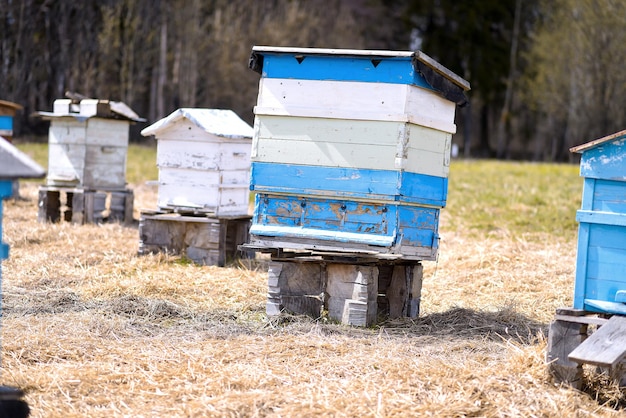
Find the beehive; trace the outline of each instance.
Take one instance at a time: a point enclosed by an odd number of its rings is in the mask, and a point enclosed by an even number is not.
[[[378,256],[411,260],[433,260],[437,257],[439,212],[446,204],[452,134],[457,130],[454,122],[456,106],[465,102],[464,91],[469,89],[469,83],[420,52],[264,47],[253,47],[250,66],[261,74],[257,104],[255,108],[254,136],[252,148],[251,188],[256,194],[250,243],[252,247],[374,254]]]
[[[126,164],[129,136],[129,127],[132,122],[144,121],[122,103],[96,99],[73,100],[69,99],[59,99],[54,101],[53,112],[37,112],[43,119],[50,120],[48,172],[45,185],[55,187],[70,187],[94,190],[124,190],[126,185]]]
[[[626,144],[626,130],[571,148],[572,152],[581,153],[580,174],[584,179],[581,209],[577,211],[576,219],[579,223],[576,274],[574,294],[574,308],[594,312],[626,314]]]
[[[242,120],[231,110],[182,108],[177,110],[165,118],[142,130],[144,136],[154,135],[157,141],[157,165],[159,172],[157,206],[162,209],[183,210],[211,213],[216,216],[237,215],[248,215],[249,207],[250,146],[253,132],[252,127]]]
[[[14,130],[14,122],[17,111],[21,110],[22,106],[16,103],[11,102],[3,100],[0,100],[0,136],[1,136],[11,142],[13,136]]]

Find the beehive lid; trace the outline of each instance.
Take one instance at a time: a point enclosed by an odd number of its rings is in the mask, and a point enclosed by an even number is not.
[[[140,133],[145,136],[156,135],[166,130],[174,123],[182,119],[187,119],[204,131],[219,137],[235,139],[242,138],[252,138],[253,134],[253,128],[239,117],[236,113],[231,110],[217,109],[191,108],[180,108],[166,117],[143,129]]]
[[[34,178],[40,178],[45,176],[45,170],[26,155],[20,151],[6,140],[0,136],[0,179]]]
[[[432,89],[441,93],[445,98],[462,106],[468,102],[464,92],[470,90],[470,83],[439,63],[429,56],[421,51],[360,50],[345,49],[303,48],[262,46],[253,46],[249,67],[256,72],[263,74],[263,56],[268,55],[293,55],[300,63],[308,56],[332,56],[353,58],[357,57],[370,59],[374,63],[387,59],[401,59],[410,60],[413,68],[417,73],[421,74]]]
[[[6,114],[10,114],[13,115],[16,111],[21,110],[24,108],[20,105],[16,103],[10,102],[11,101],[0,100],[0,115]]]
[[[601,145],[612,141],[626,138],[626,130],[625,130],[591,141],[587,142],[587,143],[570,148],[570,152],[577,153],[583,153],[589,150],[597,147]]]
[[[134,122],[145,122],[145,119],[138,116],[129,106],[122,102],[98,99],[83,98],[79,100],[69,99],[58,99],[54,101],[53,112],[41,111],[35,112],[35,116],[48,120],[65,117],[72,117],[83,120],[93,117],[127,120]]]

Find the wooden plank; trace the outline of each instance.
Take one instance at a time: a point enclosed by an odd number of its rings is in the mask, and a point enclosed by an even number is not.
[[[252,162],[250,184],[253,191],[270,193],[335,198],[340,198],[348,200],[357,199],[367,201],[381,201],[395,202],[399,200],[417,205],[424,205],[436,207],[444,207],[447,195],[447,178],[422,174],[409,173],[390,170],[377,170],[335,167],[311,166],[291,164],[284,164]]]
[[[92,117],[87,120],[85,131],[85,144],[87,145],[128,148],[130,122],[126,120],[107,119],[96,117]]]
[[[581,324],[556,320],[551,323],[549,327],[546,359],[549,364],[549,370],[558,383],[566,383],[571,385],[576,388],[581,388],[583,372],[582,365],[569,359],[568,355],[586,339],[587,327],[585,324]]]
[[[157,147],[157,166],[162,169],[165,168],[186,168],[200,171],[221,170],[219,169],[232,170],[249,170],[250,164],[250,147],[251,141],[228,141],[227,143],[205,142],[186,140],[177,140],[159,139]]]
[[[327,269],[327,279],[326,292],[328,296],[327,304],[329,317],[347,325],[368,326],[376,322],[377,315],[378,267],[367,266],[336,264],[328,264]]]
[[[422,288],[423,280],[423,266],[420,262],[410,267],[410,271],[411,277],[410,290],[407,309],[406,316],[411,318],[415,318],[419,316],[420,309]]]
[[[42,223],[49,222],[58,222],[60,218],[60,193],[56,191],[49,191],[44,188],[40,188],[38,199],[38,221]]]
[[[626,317],[619,315],[613,315],[606,324],[600,327],[583,342],[570,353],[568,357],[570,361],[575,361],[579,363],[587,363],[607,367],[613,367],[623,360],[626,355]]]
[[[406,307],[408,300],[407,275],[406,266],[400,265],[396,265],[393,269],[390,283],[386,293],[389,304],[389,318],[393,319],[403,317],[406,310]]]
[[[626,180],[626,160],[623,159],[624,152],[621,139],[614,142],[604,144],[595,148],[590,149],[583,153],[581,158],[580,167],[581,176],[588,178],[593,178],[617,180]]]
[[[608,320],[608,319],[591,316],[575,316],[563,315],[555,314],[555,320],[584,324],[593,325],[604,325]]]
[[[356,168],[384,170],[404,170],[434,176],[447,176],[448,172],[451,134],[403,122],[340,120],[331,119],[270,116],[257,116],[255,127],[257,134],[255,138],[252,160],[258,162]]]
[[[324,298],[324,286],[325,274],[321,263],[316,263],[270,262],[268,276],[268,298],[266,309],[268,315],[278,315],[284,310],[292,313],[308,315],[317,318],[321,317]]]
[[[332,119],[349,119],[353,120],[409,122],[450,133],[457,132],[454,123],[455,105],[431,91],[402,84],[361,82],[353,81],[311,80],[281,78],[261,78],[258,100],[254,110],[255,115],[276,115],[300,117],[314,117]],[[422,104],[430,102],[434,103],[428,106]]]

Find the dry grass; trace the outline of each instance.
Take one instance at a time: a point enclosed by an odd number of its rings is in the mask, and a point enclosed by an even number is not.
[[[622,392],[607,382],[589,379],[589,394],[553,384],[545,366],[545,330],[557,307],[571,305],[576,241],[569,237],[514,234],[498,229],[479,237],[458,223],[451,232],[449,214],[444,210],[441,225],[442,240],[439,262],[425,264],[422,313],[418,319],[393,321],[366,330],[296,316],[270,322],[265,318],[266,272],[235,265],[224,268],[191,265],[181,258],[165,255],[137,257],[138,229],[115,224],[78,226],[37,224],[37,183],[23,183],[22,194],[27,200],[5,202],[4,238],[11,246],[11,257],[3,263],[2,383],[25,388],[33,417],[191,417],[221,416],[246,417],[280,416],[387,417],[397,416],[492,417],[620,416],[620,412],[609,408],[622,402]],[[154,207],[154,190],[135,183],[136,208]]]

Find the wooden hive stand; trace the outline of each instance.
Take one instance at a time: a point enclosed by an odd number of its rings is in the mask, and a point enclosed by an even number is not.
[[[107,221],[123,222],[125,224],[132,224],[133,220],[134,194],[131,189],[108,191],[91,190],[80,188],[49,186],[41,186],[39,190],[38,211],[38,222],[57,222],[61,220],[78,224],[101,223]]]
[[[583,364],[596,366],[598,370],[607,374],[622,386],[626,385],[626,316],[600,314],[572,308],[559,308],[556,313],[555,320],[550,324],[548,336],[547,359],[551,373],[558,383],[564,383],[581,390],[583,379]]]
[[[277,317],[284,313],[303,314],[317,319],[327,314],[330,319],[347,325],[360,326],[370,326],[386,318],[415,317],[419,316],[423,272],[423,268],[420,261],[394,260],[387,260],[361,254],[297,253],[277,250],[272,256],[268,271],[268,297],[265,311],[269,317]]]
[[[139,223],[139,255],[153,253],[164,252],[172,254],[182,254],[197,264],[225,266],[227,262],[240,258],[249,258],[249,254],[238,249],[239,245],[245,243],[248,239],[251,216],[247,215],[222,216],[218,217],[210,213],[167,210],[142,210]]]

